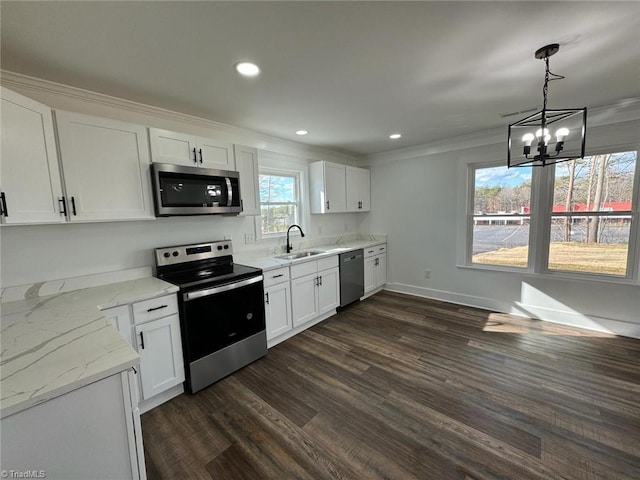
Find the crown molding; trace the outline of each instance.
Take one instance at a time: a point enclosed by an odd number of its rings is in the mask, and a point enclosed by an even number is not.
[[[365,156],[359,161],[363,165],[380,165],[400,161],[410,160],[416,158],[479,147],[493,146],[504,142],[506,150],[507,134],[507,125],[501,127],[460,136],[446,138],[415,146]],[[616,128],[620,128],[637,125],[640,121],[640,99],[635,99],[624,104],[596,107],[588,109],[587,128],[592,130],[594,135],[601,136],[605,132],[611,132]],[[640,140],[640,136],[635,139]]]
[[[5,70],[0,70],[0,83],[4,86],[9,88],[13,87],[23,92],[38,92],[100,105],[182,123],[204,128],[211,129],[240,138],[251,138],[253,145],[261,149],[268,150],[279,153],[302,156],[308,160],[321,160],[329,156],[334,160],[339,159],[348,164],[356,163],[359,157],[343,152],[304,144],[275,137],[254,131],[166,109],[145,104],[43,79]]]

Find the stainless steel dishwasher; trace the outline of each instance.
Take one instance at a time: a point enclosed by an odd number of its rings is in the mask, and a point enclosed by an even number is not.
[[[364,295],[364,258],[363,249],[343,253],[339,255],[340,287],[340,308],[358,300]]]

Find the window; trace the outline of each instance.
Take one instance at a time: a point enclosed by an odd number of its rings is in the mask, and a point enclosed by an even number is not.
[[[263,236],[284,233],[291,224],[299,223],[300,198],[299,177],[298,172],[288,172],[261,170],[259,177],[259,186],[261,209],[261,232]]]
[[[548,270],[555,270],[623,276],[627,276],[632,216],[632,201],[637,152],[618,153],[598,155],[575,160],[556,165],[552,208],[550,213],[550,236],[548,262]]]
[[[522,268],[534,273],[586,275],[596,278],[638,278],[638,264],[633,246],[638,242],[638,209],[636,205],[640,181],[637,171],[637,150],[600,154],[537,169],[535,176],[532,167],[509,169],[503,165],[470,165],[470,193],[467,215],[467,227],[468,231],[466,264],[473,266]],[[539,239],[534,248],[530,248],[534,239]]]
[[[471,211],[469,215],[472,229],[471,254],[472,263],[525,268],[528,264],[528,253],[530,229],[531,168],[509,169],[505,166],[490,166],[488,167],[473,167],[473,190]]]

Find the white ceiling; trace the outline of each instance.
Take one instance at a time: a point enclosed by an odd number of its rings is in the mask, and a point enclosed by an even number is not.
[[[506,125],[523,115],[503,119],[499,115],[541,105],[544,62],[534,59],[535,50],[549,43],[561,43],[560,52],[550,59],[551,70],[568,78],[549,84],[549,106],[553,108],[600,107],[640,98],[640,2],[538,2],[534,1],[492,2],[187,2],[13,2],[1,1],[1,65],[4,69],[201,117],[279,137],[356,154],[371,154]],[[239,78],[232,66],[241,59],[259,63],[263,73],[254,79]],[[387,135],[398,130],[404,137],[392,142]],[[295,136],[294,131],[303,128],[311,132],[305,137]]]

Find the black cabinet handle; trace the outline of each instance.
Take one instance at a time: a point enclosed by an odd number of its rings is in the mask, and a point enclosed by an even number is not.
[[[75,217],[77,214],[75,202],[75,199],[73,195],[71,198],[71,201],[72,213]]]
[[[197,158],[196,149],[194,146],[193,150],[194,156],[193,160],[197,165]]]
[[[144,339],[143,332],[140,332],[141,344],[141,348],[144,349],[145,349],[144,343]]]
[[[4,192],[0,192],[0,215],[4,215],[5,217],[9,217],[8,211],[5,194]]]
[[[168,305],[163,305],[156,307],[147,309],[147,312],[150,312],[162,309],[168,307]]]
[[[269,301],[269,294],[270,293],[266,292],[266,304],[267,304],[271,303]]]
[[[319,286],[319,277],[315,277],[315,286]]]
[[[322,276],[320,276],[319,279],[319,285],[322,286]]]
[[[202,165],[203,161],[202,149],[199,149],[200,158],[200,162]]]
[[[328,211],[330,208],[330,202],[328,201],[326,201],[326,207]]]
[[[61,211],[60,213],[65,216],[67,215],[66,202],[65,197],[62,197],[58,199],[58,201],[61,207]]]
[[[280,274],[272,276],[272,278],[277,278],[282,277],[285,275],[283,274]]]

